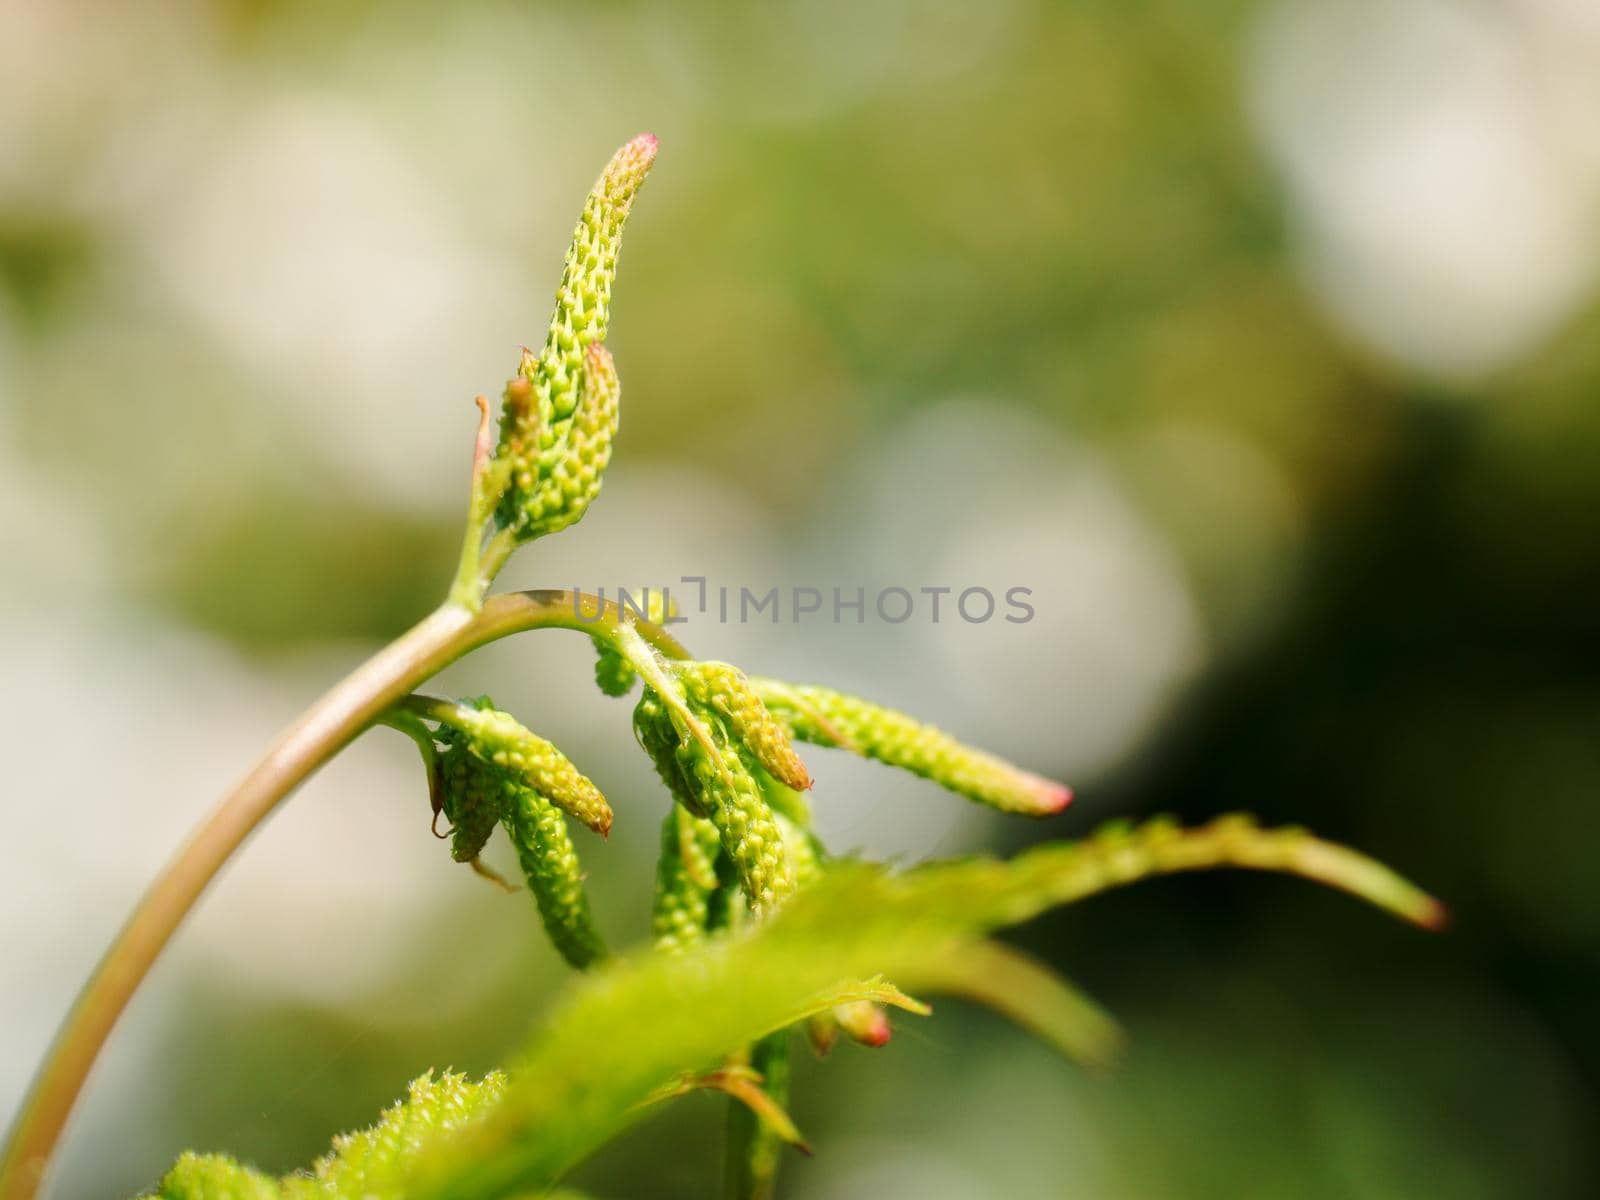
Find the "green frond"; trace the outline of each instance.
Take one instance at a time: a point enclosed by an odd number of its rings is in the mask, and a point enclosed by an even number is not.
[[[654,690],[646,688],[634,710],[633,726],[636,739],[651,761],[660,779],[676,803],[692,814],[703,818],[706,814],[700,797],[691,787],[678,765],[677,752],[681,740],[671,721],[668,709]]]
[[[496,461],[510,483],[499,512],[499,523],[522,541],[556,531],[579,520],[598,491],[616,429],[619,385],[609,354],[603,349],[609,318],[609,306],[622,232],[633,201],[655,158],[656,138],[644,133],[619,148],[588,196],[567,254],[545,345],[538,353],[525,353],[518,375],[506,389]]]
[[[443,1197],[472,1200],[551,1183],[625,1126],[635,1105],[682,1071],[700,1069],[773,1032],[844,1003],[884,998],[838,979],[864,979],[878,972],[913,990],[947,981],[946,955],[995,930],[1111,886],[1156,873],[1226,866],[1285,871],[1336,885],[1420,924],[1436,926],[1441,911],[1435,901],[1363,856],[1296,831],[1265,831],[1236,818],[1185,831],[1164,824],[1029,851],[1009,862],[981,859],[931,865],[897,874],[863,864],[839,863],[766,921],[737,937],[712,937],[690,954],[614,962],[552,1012],[514,1071],[516,1081],[499,1110],[452,1145],[418,1187],[419,1200]]]
[[[743,672],[731,664],[712,661],[679,663],[677,671],[690,702],[700,709],[717,714],[756,764],[777,780],[798,791],[808,790],[813,783],[808,771],[794,748],[788,728],[773,716]]]
[[[721,845],[716,827],[675,803],[663,822],[652,910],[652,934],[658,949],[678,953],[698,943],[706,934],[710,895],[718,886],[714,862]]]
[[[1113,823],[1083,841],[1040,846],[1017,857],[1011,870],[1013,884],[1021,893],[1036,889],[1027,899],[1037,907],[1061,905],[1151,876],[1227,867],[1297,875],[1349,893],[1424,928],[1441,929],[1447,918],[1445,907],[1385,866],[1353,850],[1320,839],[1298,827],[1264,829],[1249,815],[1229,814],[1200,827],[1186,828],[1165,817],[1134,826]]]
[[[1165,821],[1109,829],[1082,841],[1037,847],[1008,862],[982,858],[929,865],[898,873],[865,864],[839,862],[764,921],[732,935],[710,936],[684,953],[612,959],[576,985],[545,1019],[497,1104],[483,1101],[492,1084],[420,1080],[421,1088],[460,1087],[451,1117],[413,1121],[387,1116],[359,1154],[348,1138],[317,1178],[336,1180],[318,1192],[295,1192],[292,1176],[283,1194],[387,1198],[403,1191],[412,1200],[478,1200],[545,1189],[636,1118],[639,1105],[686,1073],[702,1071],[770,1035],[850,1003],[916,1004],[882,979],[913,989],[954,990],[995,1005],[1074,1053],[1094,1058],[1108,1046],[1108,1034],[1094,1032],[1059,981],[1044,983],[1030,964],[980,944],[988,933],[1109,888],[1162,873],[1228,867],[1285,872],[1333,885],[1426,927],[1438,927],[1444,915],[1438,903],[1378,863],[1298,830],[1263,830],[1247,818],[1230,817],[1188,830]],[[223,1183],[233,1187],[234,1174],[219,1167]],[[349,1186],[332,1171],[352,1172]]]
[[[824,746],[843,748],[928,779],[970,799],[1009,813],[1043,817],[1058,812],[1072,799],[1069,788],[1019,768],[986,752],[964,745],[947,734],[899,712],[826,688],[757,678],[751,682],[771,713],[783,721],[796,739]]]
[[[487,696],[456,703],[415,696],[407,701],[425,718],[439,722],[441,740],[462,743],[470,754],[511,782],[532,790],[595,832],[608,835],[613,819],[612,809],[597,786],[580,772],[556,746],[530,731],[509,714],[495,708]]]
[[[633,202],[654,162],[658,140],[651,134],[639,134],[617,150],[588,195],[566,255],[547,338],[541,351],[521,372],[548,401],[550,424],[568,418],[578,405],[577,391],[585,353],[590,345],[604,342],[608,328],[610,298],[623,230]]]
[[[752,912],[759,917],[771,912],[795,891],[795,878],[780,828],[754,776],[719,724],[716,728],[717,754],[708,754],[699,743],[687,739],[679,743],[675,752],[679,770],[698,799],[709,821],[717,828],[724,851],[733,863]]]
[[[611,355],[601,344],[592,343],[583,358],[581,400],[569,423],[558,453],[549,453],[537,479],[520,501],[518,530],[524,540],[559,532],[580,520],[601,490],[604,472],[610,462],[613,441],[619,425],[621,385]]]
[[[485,764],[460,741],[451,741],[437,759],[437,774],[439,811],[450,824],[451,856],[457,862],[475,862],[504,813],[505,780]]]
[[[327,1196],[383,1200],[407,1195],[407,1183],[423,1156],[448,1135],[495,1107],[507,1089],[504,1075],[494,1071],[478,1084],[461,1074],[428,1072],[408,1085],[406,1098],[385,1111],[376,1125],[334,1138],[331,1152],[314,1163],[310,1177],[291,1176],[284,1180],[285,1200],[304,1200]]]
[[[517,851],[519,861],[549,937],[562,956],[576,968],[585,969],[607,956],[606,946],[597,929],[590,910],[581,865],[561,811],[531,789],[508,785],[508,801],[504,824]]]
[[[680,736],[662,697],[652,688],[648,688],[635,710],[635,733],[674,798],[692,813],[701,815],[717,829],[724,852],[732,863],[752,911],[759,916],[769,912],[794,891],[795,880],[781,830],[756,778],[720,714],[691,704],[694,715],[704,723],[711,744],[710,748],[693,738]]]

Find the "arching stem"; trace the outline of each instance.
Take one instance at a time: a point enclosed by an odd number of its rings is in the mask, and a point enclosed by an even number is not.
[[[476,612],[451,601],[354,670],[302,714],[207,817],[147,891],[85,985],[51,1047],[14,1124],[0,1168],[0,1200],[32,1200],[91,1069],[119,1017],[170,938],[216,874],[252,832],[298,786],[412,690],[473,649],[514,633],[537,628],[569,628],[610,641],[634,632],[667,658],[687,658],[683,648],[660,628],[637,620],[612,603],[568,591],[541,590],[493,595]],[[599,616],[581,621],[578,613],[598,610]]]

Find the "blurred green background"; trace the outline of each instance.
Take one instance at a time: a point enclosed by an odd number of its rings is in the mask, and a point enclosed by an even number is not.
[[[875,1053],[849,1047],[801,1068],[795,1114],[820,1154],[786,1169],[791,1197],[1586,1197],[1599,1194],[1600,744],[1600,18],[1572,0],[1123,0],[679,5],[11,2],[0,8],[0,702],[7,729],[0,1113],[12,1109],[73,991],[171,845],[301,704],[438,600],[453,565],[474,411],[541,331],[580,198],[615,144],[650,128],[663,150],[628,230],[610,342],[626,384],[623,431],[604,498],[581,528],[520,557],[507,583],[611,588],[698,574],[732,585],[1032,587],[1033,624],[696,625],[684,634],[701,655],[865,691],[1079,786],[1078,804],[1041,827],[992,819],[929,787],[814,751],[817,814],[833,846],[911,859],[1077,833],[1110,816],[1252,810],[1371,850],[1449,901],[1456,926],[1432,939],[1295,881],[1218,876],[1168,881],[1098,900],[1019,934],[1113,1008],[1133,1035],[1121,1069],[1089,1079],[999,1021],[949,1002]],[[562,976],[525,899],[499,897],[434,844],[410,746],[375,732],[285,808],[213,890],[121,1027],[66,1148],[60,1197],[131,1195],[183,1148],[228,1149],[273,1170],[305,1163],[336,1129],[367,1121],[425,1066],[486,1070],[519,1041]],[[618,705],[593,693],[584,639],[553,635],[510,642],[449,673],[448,687],[494,695],[568,750],[615,801],[618,830],[587,853],[599,914],[618,941],[642,936],[659,797]],[[632,1133],[578,1180],[601,1196],[704,1196],[715,1173],[720,1107],[696,1096]]]

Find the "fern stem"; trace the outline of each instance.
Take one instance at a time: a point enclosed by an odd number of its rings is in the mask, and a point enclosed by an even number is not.
[[[634,620],[613,603],[556,589],[502,594],[489,598],[477,613],[448,602],[353,671],[306,710],[206,818],[146,892],[85,985],[52,1044],[13,1125],[0,1168],[0,1200],[31,1200],[38,1192],[53,1153],[91,1069],[119,1017],[169,940],[216,874],[252,832],[298,786],[412,690],[473,649],[514,633],[537,628],[568,628],[610,640],[631,629],[667,658],[687,658],[684,648],[658,627]],[[579,604],[588,612],[600,611],[594,620],[579,620]]]
[[[728,1200],[772,1200],[783,1146],[783,1138],[746,1103],[730,1096],[728,1103],[725,1191]],[[750,1065],[761,1078],[761,1089],[780,1107],[787,1106],[790,1069],[790,1031],[786,1028],[764,1037],[750,1048]]]

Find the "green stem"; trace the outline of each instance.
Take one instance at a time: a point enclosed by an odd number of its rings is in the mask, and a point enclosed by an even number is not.
[[[496,531],[483,547],[478,568],[478,586],[480,593],[488,587],[520,543],[516,534],[511,528],[503,528]]]
[[[567,591],[544,590],[491,596],[476,613],[453,602],[444,605],[348,675],[302,714],[202,823],[145,894],[84,987],[52,1045],[13,1126],[0,1168],[0,1200],[29,1200],[37,1194],[52,1155],[88,1075],[120,1015],[168,941],[216,874],[258,825],[306,779],[415,688],[471,650],[514,633],[537,628],[570,628],[611,641],[633,629],[662,655],[687,658],[683,648],[660,628],[637,621],[608,602],[593,622],[578,619],[579,604],[592,611],[599,601]]]
[[[774,1193],[783,1145],[782,1137],[746,1103],[730,1098],[728,1110],[725,1187],[728,1200],[770,1200]],[[790,1070],[790,1031],[786,1028],[757,1041],[751,1049],[751,1067],[761,1078],[761,1088],[780,1109],[787,1105]]]

